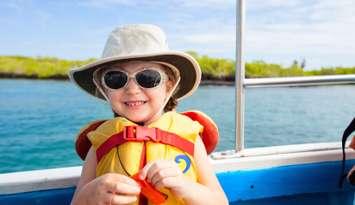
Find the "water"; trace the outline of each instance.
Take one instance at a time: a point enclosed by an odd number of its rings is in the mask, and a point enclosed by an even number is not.
[[[79,129],[87,122],[97,119],[111,118],[112,114],[107,104],[86,94],[67,81],[40,80],[9,80],[1,79],[0,84],[0,173],[27,170],[79,165],[83,163],[75,153],[74,144],[74,138]],[[286,88],[254,88],[246,90],[245,139],[247,147],[254,147],[301,143],[339,141],[343,130],[347,124],[355,115],[355,86],[347,85],[343,86],[333,86]],[[210,115],[219,126],[221,137],[217,150],[233,149],[235,128],[234,88],[226,86],[201,86],[194,95],[180,103],[178,110],[198,109]]]

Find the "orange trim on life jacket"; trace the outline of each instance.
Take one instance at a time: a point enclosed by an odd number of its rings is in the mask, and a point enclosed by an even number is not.
[[[111,149],[122,144],[126,142],[131,142],[137,141],[135,142],[150,141],[170,145],[190,154],[192,157],[194,154],[194,143],[191,142],[173,133],[161,130],[157,128],[150,128],[139,126],[128,126],[124,128],[124,130],[111,136],[101,145],[96,149],[97,162],[99,162],[103,156],[107,154]]]
[[[87,136],[87,134],[91,131],[95,130],[102,124],[107,120],[98,120],[100,121],[95,121],[91,123],[83,129],[82,130],[79,134],[76,140],[75,147],[76,145],[76,151],[77,153],[83,161],[85,159],[88,152],[92,144],[91,143]]]
[[[203,142],[205,146],[207,154],[209,154],[213,152],[218,143],[219,137],[218,127],[217,126],[212,119],[202,112],[195,110],[191,111],[188,111],[180,113],[186,116],[195,121],[197,121],[203,126],[203,130],[200,134]]]

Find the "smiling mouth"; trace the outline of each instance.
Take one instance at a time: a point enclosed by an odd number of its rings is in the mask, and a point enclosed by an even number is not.
[[[129,107],[134,107],[142,105],[146,103],[148,101],[127,101],[123,103]]]

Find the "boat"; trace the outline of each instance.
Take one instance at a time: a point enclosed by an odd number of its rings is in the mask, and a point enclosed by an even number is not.
[[[212,153],[210,158],[218,177],[231,205],[260,205],[277,204],[290,205],[297,204],[350,205],[354,205],[354,187],[345,180],[343,186],[339,186],[339,178],[342,174],[343,158],[342,143],[339,135],[339,142],[317,143],[249,148],[244,148],[244,92],[246,87],[279,86],[295,86],[355,84],[355,75],[320,76],[306,77],[244,79],[243,44],[244,10],[244,0],[239,0],[237,10],[237,42],[241,42],[237,46],[236,98],[236,149]],[[0,174],[0,204],[8,204],[15,205],[19,204],[34,205],[50,204],[55,205],[69,204],[81,173],[81,166],[72,167],[19,172]],[[346,172],[355,164],[355,152],[345,145],[346,160],[344,166]]]

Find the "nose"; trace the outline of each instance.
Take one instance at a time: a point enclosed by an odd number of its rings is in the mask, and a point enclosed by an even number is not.
[[[135,81],[133,78],[129,78],[128,81],[127,86],[126,84],[126,88],[125,88],[128,93],[133,94],[137,93],[141,91],[139,86]]]

